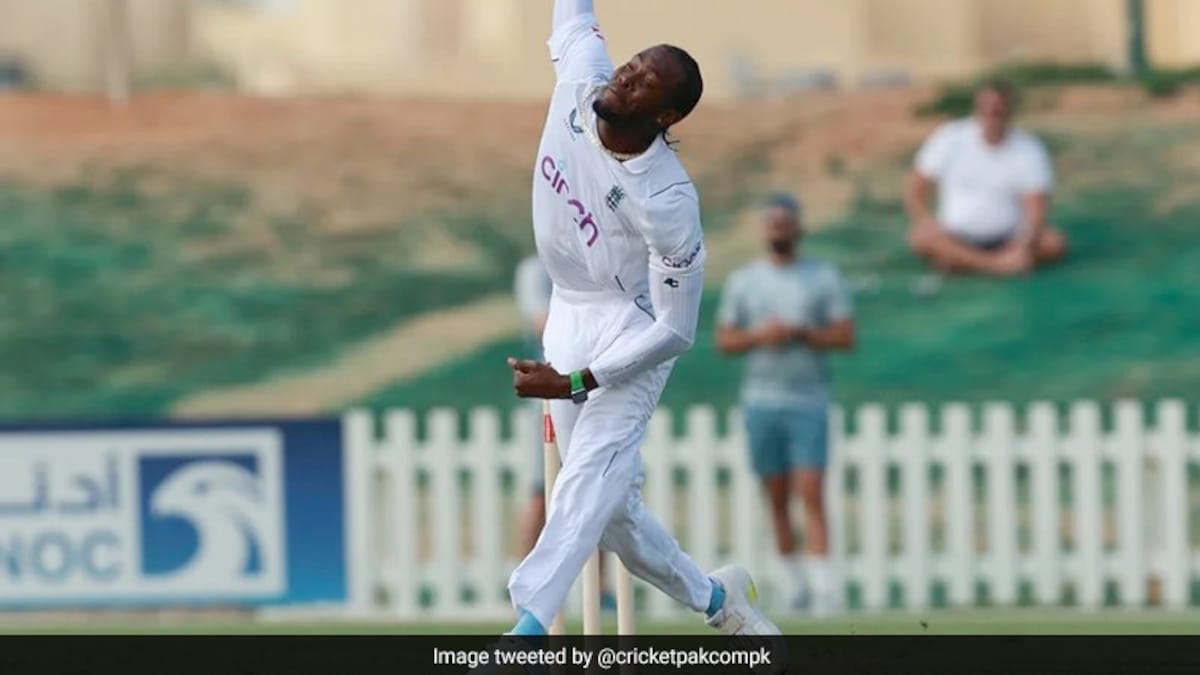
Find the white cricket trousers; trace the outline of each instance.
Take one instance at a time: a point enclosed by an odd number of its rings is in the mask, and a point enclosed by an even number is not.
[[[562,465],[550,499],[546,524],[533,549],[512,574],[508,585],[514,608],[530,612],[543,626],[549,626],[596,547],[614,552],[629,571],[695,611],[705,611],[710,601],[712,586],[707,574],[681,550],[677,541],[644,506],[641,491],[644,475],[641,447],[650,421],[674,363],[668,362],[616,386],[593,391],[582,406],[569,400],[552,400],[551,409]],[[556,288],[543,338],[547,360],[561,373],[585,368],[598,354],[630,332],[644,329],[652,321],[645,296],[636,302],[627,297],[570,294]]]

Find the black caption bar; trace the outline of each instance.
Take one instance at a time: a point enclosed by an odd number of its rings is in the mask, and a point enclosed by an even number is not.
[[[1039,637],[903,637],[791,636],[764,642],[706,636],[567,637],[554,639],[538,648],[513,649],[511,645],[478,636],[161,636],[0,637],[0,675],[74,674],[273,675],[467,674],[475,668],[491,668],[502,658],[506,673],[612,673],[621,675],[767,673],[883,675],[1097,674],[1200,673],[1200,638],[1135,636]]]

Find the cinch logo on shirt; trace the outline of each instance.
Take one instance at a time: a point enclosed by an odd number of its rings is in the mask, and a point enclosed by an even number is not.
[[[580,231],[588,231],[589,235],[586,244],[590,249],[599,238],[599,229],[591,211],[578,199],[572,197],[567,200],[567,204],[575,209],[578,213],[573,218]],[[540,161],[541,173],[557,194],[570,197],[571,192],[569,185],[559,169],[558,165],[552,157],[546,156]]]

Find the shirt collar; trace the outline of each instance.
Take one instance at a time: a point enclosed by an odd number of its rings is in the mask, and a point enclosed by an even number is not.
[[[651,169],[659,156],[665,151],[671,151],[661,134],[655,138],[655,139],[646,151],[639,155],[622,163],[623,167],[632,174],[641,174],[645,173]]]

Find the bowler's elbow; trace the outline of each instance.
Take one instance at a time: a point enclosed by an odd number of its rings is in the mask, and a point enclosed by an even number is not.
[[[677,358],[688,352],[695,343],[694,332],[689,333],[677,326],[672,326],[668,323],[663,323],[661,328],[665,329],[666,338],[662,344],[662,352],[666,358],[670,359]]]
[[[690,350],[694,346],[695,342],[694,337],[675,334],[674,352],[675,350],[677,356],[681,356]]]

